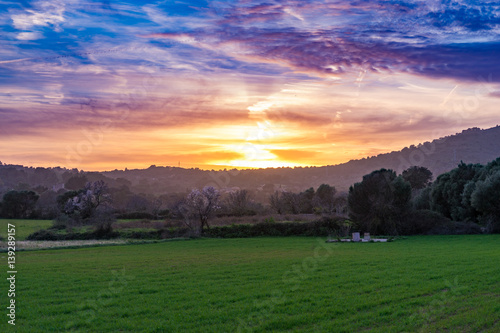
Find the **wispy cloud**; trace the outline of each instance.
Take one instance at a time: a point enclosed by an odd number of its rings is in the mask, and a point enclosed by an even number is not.
[[[80,161],[91,166],[112,164],[111,151],[123,151],[112,158],[132,162],[120,145],[137,146],[134,151],[147,163],[155,165],[155,159],[168,160],[182,156],[193,163],[245,163],[246,154],[237,149],[250,144],[270,166],[284,160],[305,164],[333,164],[371,152],[396,149],[430,137],[437,129],[453,134],[462,127],[496,125],[500,64],[500,3],[478,1],[342,1],[338,0],[242,1],[139,2],[34,0],[10,4],[0,11],[0,77],[0,140],[8,140],[17,150],[2,148],[0,154],[21,162],[35,156],[30,141],[44,142],[46,157],[65,156],[67,147],[75,147],[85,139],[84,131],[91,132],[111,122],[113,130],[104,136],[102,144]]]
[[[361,68],[376,72],[408,72],[419,75],[474,80],[481,76],[498,70],[498,43],[496,30],[499,22],[499,5],[465,5],[446,7],[423,3],[414,4],[378,2],[361,2],[350,5],[341,5],[305,3],[301,5],[289,6],[274,4],[263,4],[246,7],[233,7],[226,11],[219,22],[208,29],[178,32],[156,33],[150,36],[168,38],[195,47],[220,50],[235,58],[249,61],[277,63],[298,70],[327,74],[340,74]],[[291,10],[298,15],[305,17],[329,7],[331,14],[346,15],[349,19],[340,20],[341,24],[335,23],[318,26],[284,25],[283,15]]]

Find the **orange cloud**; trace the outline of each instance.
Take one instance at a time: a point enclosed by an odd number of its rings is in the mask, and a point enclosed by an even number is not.
[[[273,149],[275,150],[270,150],[270,154],[271,153],[277,156],[280,160],[285,161],[290,161],[303,163],[308,164],[312,164],[309,162],[316,160],[321,153],[313,151],[300,150],[292,149]]]

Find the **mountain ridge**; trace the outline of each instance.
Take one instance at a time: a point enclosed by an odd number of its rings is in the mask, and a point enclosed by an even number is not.
[[[339,191],[345,191],[353,184],[360,181],[364,175],[381,168],[392,169],[399,173],[411,166],[415,165],[427,167],[435,177],[456,167],[460,162],[485,164],[500,156],[500,125],[495,127],[484,129],[473,127],[452,135],[403,148],[402,150],[359,159],[340,164],[317,167],[290,167],[259,169],[203,170],[196,168],[186,169],[178,167],[152,165],[145,169],[118,170],[99,172],[88,172],[57,167],[53,168],[36,168],[19,165],[0,165],[0,188],[3,192],[24,182],[32,187],[39,185],[50,186],[55,190],[61,190],[61,183],[65,183],[72,176],[84,174],[90,180],[104,179],[111,187],[128,186],[136,193],[157,194],[186,192],[195,187],[199,188],[209,185],[228,190],[238,188],[245,188],[257,191],[271,192],[277,190],[299,191],[325,183],[335,186]],[[14,175],[12,168],[25,173],[25,175]],[[56,175],[47,175],[48,170],[52,171]]]

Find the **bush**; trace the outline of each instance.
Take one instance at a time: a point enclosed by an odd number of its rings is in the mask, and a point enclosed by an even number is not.
[[[478,224],[470,222],[459,222],[453,221],[434,211],[428,210],[415,210],[412,214],[408,215],[402,229],[401,234],[406,235],[451,235],[474,234],[478,234],[482,233],[481,227]]]
[[[59,240],[59,235],[54,233],[54,232],[47,230],[43,229],[38,231],[37,231],[27,236],[26,240],[47,240],[52,241]]]
[[[170,217],[170,210],[168,209],[162,209],[164,210],[159,210],[157,215],[158,215],[159,218],[166,218]]]
[[[163,238],[161,236],[163,231],[161,230],[152,230],[150,231],[144,231],[120,232],[120,236],[123,238],[142,239],[159,239]]]
[[[115,217],[118,219],[148,219],[150,220],[154,219],[154,215],[146,212],[128,212],[130,213],[125,213],[119,214]]]
[[[53,226],[47,229],[48,230],[62,230],[66,229],[66,226],[62,224],[54,224]]]
[[[39,230],[29,235],[26,239],[29,240],[43,240],[52,241],[75,240],[86,240],[107,239],[111,239],[116,238],[120,235],[118,233],[110,231],[103,232],[103,230],[98,230],[93,232],[75,233],[57,234],[52,231],[48,230]]]
[[[53,225],[56,226],[64,226],[67,228],[69,228],[83,225],[84,221],[80,216],[78,212],[76,212],[70,216],[66,214],[59,214],[53,221]]]
[[[116,218],[112,214],[108,212],[98,211],[85,221],[86,224],[94,226],[96,235],[100,235],[104,236],[112,233],[112,223],[116,222]]]
[[[272,216],[268,218],[264,218],[263,223],[276,223],[275,218],[274,220],[274,216],[273,218]]]
[[[137,231],[123,231],[119,233],[120,237],[124,238],[141,239],[159,239],[178,238],[182,237],[189,238],[198,236],[193,231],[188,228],[177,228],[173,227],[171,228],[167,228],[155,230]]]
[[[449,219],[434,211],[428,210],[416,210],[408,215],[405,222],[401,224],[401,234],[406,235],[417,235],[428,234],[431,230],[440,228],[447,225],[451,222]]]
[[[227,226],[213,227],[205,234],[210,237],[225,238],[242,238],[262,236],[328,236],[333,233],[339,232],[344,221],[342,218],[333,218],[323,217],[325,218],[310,222],[297,222],[273,223],[269,220],[264,222],[251,225],[245,224]]]
[[[431,229],[427,234],[432,235],[454,235],[475,234],[479,234],[483,233],[482,229],[478,224],[471,222],[456,222],[450,221],[445,224],[439,225]]]

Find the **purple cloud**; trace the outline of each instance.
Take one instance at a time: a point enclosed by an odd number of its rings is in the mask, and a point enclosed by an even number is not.
[[[245,58],[255,57],[256,61],[274,62],[299,70],[325,74],[340,74],[359,67],[375,72],[403,72],[432,77],[442,77],[475,80],[500,70],[499,43],[496,34],[489,31],[500,24],[499,5],[461,4],[416,4],[399,1],[383,2],[360,1],[347,4],[340,2],[293,2],[253,4],[249,6],[234,6],[220,12],[221,19],[210,28],[181,33],[199,42],[201,48],[204,42],[215,47],[231,43],[239,45]],[[291,25],[290,16],[308,19],[306,23]],[[174,32],[157,33],[153,36],[170,38],[180,35]],[[338,20],[327,21],[328,16],[340,16]],[[242,58],[239,53],[227,53],[231,57]],[[317,14],[316,25],[312,14]],[[492,78],[497,82],[500,78]],[[457,34],[458,29],[464,30]]]

